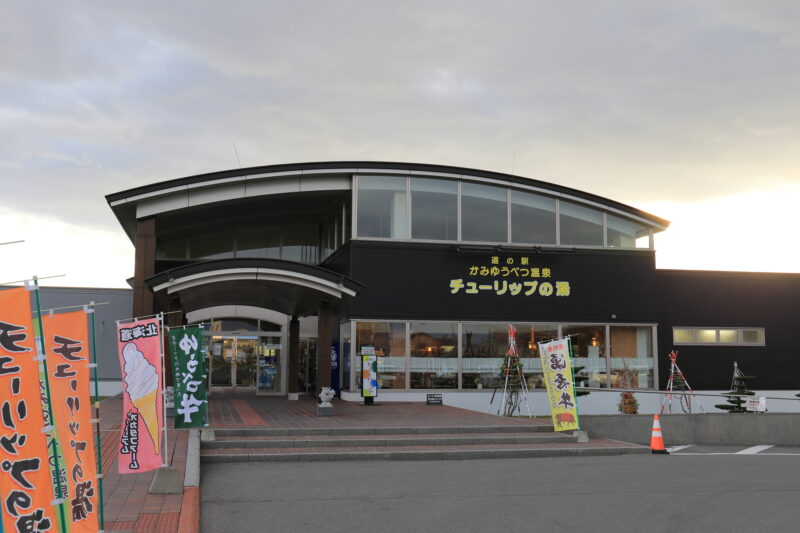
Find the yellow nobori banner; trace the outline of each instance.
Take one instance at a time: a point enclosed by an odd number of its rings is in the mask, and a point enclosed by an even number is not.
[[[569,345],[569,338],[563,338],[539,344],[542,369],[549,399],[554,429],[558,431],[578,430],[579,426]]]

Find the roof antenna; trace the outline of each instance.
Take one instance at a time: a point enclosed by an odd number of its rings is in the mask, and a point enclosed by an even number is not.
[[[241,162],[239,157],[238,150],[236,146],[236,144],[234,141],[233,146],[239,166],[240,170],[242,167]]]

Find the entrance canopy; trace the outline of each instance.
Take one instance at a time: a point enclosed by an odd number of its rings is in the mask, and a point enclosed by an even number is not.
[[[270,309],[292,316],[302,317],[317,314],[323,304],[332,304],[341,299],[355,296],[362,286],[358,283],[340,274],[321,267],[289,261],[269,259],[223,259],[198,262],[168,270],[147,279],[146,283],[157,296],[166,296],[171,300],[178,299],[185,312],[221,305],[243,305]]]

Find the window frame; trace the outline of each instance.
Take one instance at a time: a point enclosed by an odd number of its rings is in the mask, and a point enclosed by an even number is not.
[[[426,320],[389,318],[385,319],[357,318],[347,319],[351,334],[351,339],[356,337],[357,323],[369,322],[390,323],[405,323],[406,347],[406,389],[386,389],[386,393],[429,392],[440,392],[445,391],[463,393],[479,392],[487,390],[463,387],[464,329],[472,324],[487,324],[507,326],[509,322],[488,320]],[[447,388],[425,389],[411,387],[411,323],[442,324],[456,324],[457,345],[456,360],[457,388]],[[549,322],[535,321],[531,322],[515,321],[513,323],[517,328],[530,326],[539,327],[551,327],[557,331],[558,338],[563,337],[565,326],[593,326],[602,327],[604,331],[604,338],[609,340],[611,328],[620,326],[641,327],[650,328],[650,347],[654,388],[644,388],[640,390],[658,390],[659,374],[657,357],[658,349],[658,325],[654,323],[615,323]],[[355,393],[360,391],[356,374],[359,367],[358,361],[357,344],[353,343],[350,355],[353,359],[350,365],[350,387],[349,391]],[[611,371],[611,357],[604,357],[607,373]],[[526,371],[526,374],[536,373]]]
[[[673,326],[672,331],[672,344],[678,346],[710,346],[727,347],[740,346],[761,347],[766,346],[766,333],[764,327],[745,327],[723,326]],[[715,330],[715,340],[712,342],[705,342],[698,340],[698,332],[702,330]],[[688,330],[692,332],[692,342],[678,342],[675,337],[676,330]],[[721,331],[736,331],[737,335],[737,342],[721,342]],[[748,342],[744,341],[744,331],[757,331],[760,339],[758,342]]]
[[[525,247],[548,246],[573,249],[607,249],[644,251],[649,252],[654,251],[654,227],[642,219],[601,204],[537,188],[502,183],[492,180],[462,179],[417,173],[404,174],[396,173],[382,174],[378,172],[352,175],[352,185],[350,240],[428,243],[482,245],[496,246],[501,244]],[[387,177],[402,178],[406,180],[405,232],[407,236],[402,238],[358,236],[358,219],[359,210],[358,201],[359,180],[371,177]],[[412,237],[412,227],[413,223],[411,183],[412,178],[435,179],[446,181],[455,181],[457,185],[457,235],[455,240],[421,239]],[[506,193],[506,241],[464,241],[463,233],[462,185],[465,183],[502,188]],[[529,243],[513,241],[512,211],[513,207],[512,196],[514,191],[538,195],[554,199],[555,203],[555,243]],[[602,244],[562,244],[561,214],[564,202],[588,209],[598,211],[601,215]],[[610,246],[608,236],[608,218],[612,216],[648,227],[648,234],[641,237],[647,239],[648,246],[620,247]]]

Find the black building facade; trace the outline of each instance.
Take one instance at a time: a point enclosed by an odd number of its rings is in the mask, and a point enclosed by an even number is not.
[[[652,235],[668,228],[668,221],[618,202],[554,184],[510,175],[453,167],[404,163],[337,162],[281,165],[234,170],[166,181],[107,196],[108,202],[136,247],[133,312],[137,317],[167,310],[172,323],[207,322],[213,385],[252,386],[261,394],[291,395],[331,385],[355,399],[360,384],[356,358],[365,348],[378,354],[381,393],[395,398],[414,392],[490,389],[507,345],[507,324],[515,324],[519,349],[531,389],[541,387],[537,342],[569,334],[584,385],[605,388],[664,388],[668,374],[667,352],[678,349],[682,368],[695,389],[727,389],[734,360],[756,377],[758,389],[792,389],[800,385],[800,367],[793,341],[800,304],[800,275],[657,270]]]

